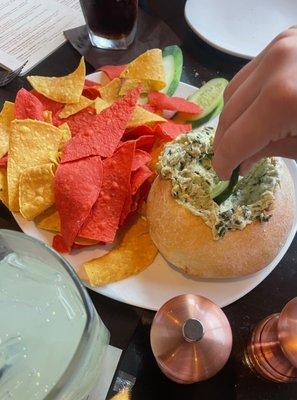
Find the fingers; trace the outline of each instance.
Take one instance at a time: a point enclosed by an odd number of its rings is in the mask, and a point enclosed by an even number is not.
[[[246,175],[255,163],[261,159],[265,157],[269,157],[276,156],[289,158],[296,159],[297,157],[297,137],[290,138],[282,139],[276,142],[272,142],[267,146],[242,163],[240,169],[240,175]]]
[[[216,131],[213,148],[215,152],[222,138],[226,131],[235,121],[254,101],[258,95],[261,89],[261,83],[262,81],[258,74],[257,69],[251,73],[251,74],[241,85],[238,89],[233,95],[225,106],[220,116],[219,123]]]
[[[245,160],[251,157],[269,144],[271,135],[276,133],[274,132],[278,130],[277,124],[269,124],[269,108],[267,107],[262,94],[260,94],[251,105],[226,131],[223,138],[214,152],[212,164],[218,175],[224,180],[229,179],[233,170]]]

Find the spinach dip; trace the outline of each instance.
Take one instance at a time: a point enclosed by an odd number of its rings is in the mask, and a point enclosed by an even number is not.
[[[175,200],[187,208],[194,214],[201,217],[212,230],[214,239],[222,238],[228,230],[243,229],[255,220],[262,222],[268,221],[271,215],[268,211],[274,199],[274,194],[280,180],[281,166],[277,158],[265,158],[256,163],[252,169],[246,176],[239,179],[229,198],[219,205],[212,200],[210,193],[220,180],[212,167],[211,161],[213,154],[213,142],[215,130],[211,127],[203,127],[181,135],[173,141],[167,144],[160,156],[157,166],[158,172],[162,179],[171,180],[172,188],[171,193]]]

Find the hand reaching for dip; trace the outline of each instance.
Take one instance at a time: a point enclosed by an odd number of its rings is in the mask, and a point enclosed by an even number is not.
[[[225,106],[220,118],[214,142],[214,156],[212,162],[214,168],[221,179],[228,180],[236,166],[241,165],[240,172],[243,176],[247,173],[255,162],[264,157],[271,156],[281,156],[291,158],[297,158],[297,85],[296,81],[297,71],[297,27],[293,27],[280,34],[254,59],[250,62],[235,76],[226,89],[224,95]]]

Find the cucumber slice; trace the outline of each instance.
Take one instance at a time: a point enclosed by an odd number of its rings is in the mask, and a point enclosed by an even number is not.
[[[226,190],[229,185],[229,182],[231,181],[220,181],[220,182],[216,184],[210,193],[210,197],[213,199],[220,195],[220,194]]]
[[[172,96],[175,92],[177,88],[180,81],[182,71],[183,63],[183,55],[181,49],[176,45],[171,45],[173,46],[168,46],[164,48],[162,53],[165,76],[166,86],[162,90],[162,92],[168,94],[166,95]]]
[[[198,127],[204,124],[209,122],[220,114],[223,108],[224,104],[223,98],[222,97],[218,105],[214,110],[213,112],[207,115],[203,118],[196,121],[191,121],[193,129]]]
[[[231,195],[234,188],[238,181],[239,175],[239,167],[237,167],[237,168],[233,170],[232,175],[230,179],[230,181],[226,181],[224,182],[228,182],[228,186],[219,194],[215,197],[213,197],[213,200],[219,205],[225,201]]]

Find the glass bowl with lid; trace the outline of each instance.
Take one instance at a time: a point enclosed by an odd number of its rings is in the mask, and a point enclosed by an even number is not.
[[[109,333],[96,311],[87,292],[69,263],[49,246],[22,233],[6,230],[0,230],[0,396],[1,400],[82,400],[89,394],[99,378],[103,358],[110,338]]]

